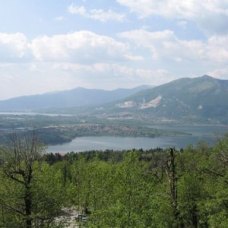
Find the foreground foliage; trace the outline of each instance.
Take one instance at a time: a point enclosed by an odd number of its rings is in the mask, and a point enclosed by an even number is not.
[[[63,208],[73,208],[85,218],[74,222],[80,224],[84,227],[228,227],[228,136],[211,148],[204,144],[200,144],[196,147],[189,147],[179,151],[173,149],[165,150],[158,149],[146,151],[138,150],[117,152],[111,151],[102,152],[94,151],[83,153],[69,153],[64,156],[51,154],[42,155],[42,146],[34,141],[15,140],[13,146],[1,149],[0,184],[0,227],[64,227],[63,222],[55,219],[63,214]],[[27,206],[29,199],[29,212]]]

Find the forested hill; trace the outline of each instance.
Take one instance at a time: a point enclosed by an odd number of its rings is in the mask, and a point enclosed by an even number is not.
[[[135,113],[146,116],[150,118],[172,120],[188,120],[194,121],[194,120],[219,122],[228,123],[228,80],[220,80],[206,75],[198,78],[184,78],[156,87],[142,91],[119,102],[106,106],[106,111],[120,115],[120,113],[127,113],[130,115],[135,115]]]
[[[59,154],[46,154],[42,156],[43,148],[31,137],[31,141],[23,138],[17,141],[13,141],[13,145],[0,149],[0,204],[1,208],[0,219],[0,227],[5,228],[24,227],[28,228],[43,227],[89,227],[142,228],[152,227],[177,228],[181,227],[186,228],[224,228],[228,227],[228,164],[228,138],[226,137],[211,148],[204,144],[200,144],[196,147],[189,147],[180,151],[172,149],[168,150],[157,149],[146,151],[141,150],[127,151],[108,151],[104,152],[94,151],[83,153],[70,153],[63,156]]]
[[[123,99],[140,91],[149,87],[147,86],[140,86],[135,88],[129,89],[119,89],[108,91],[109,90],[89,89],[79,87],[71,90],[48,93],[38,95],[26,96],[18,97],[6,100],[0,101],[0,111],[33,111],[45,109],[56,108],[56,109],[61,108],[61,109],[73,107],[91,106],[102,105],[106,103],[115,101]]]

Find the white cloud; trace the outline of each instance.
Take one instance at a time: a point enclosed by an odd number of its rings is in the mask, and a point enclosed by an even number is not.
[[[0,33],[0,62],[6,62],[19,61],[23,61],[28,58],[29,54],[29,43],[25,35],[21,33],[16,33],[12,34],[6,33]]]
[[[138,1],[132,0],[117,0],[117,2],[129,8],[132,12],[136,12],[141,18],[147,17],[153,15],[159,15],[168,18],[172,18],[182,20],[187,20],[192,21],[199,25],[203,29],[208,32],[219,33],[228,33],[228,27],[227,23],[228,17],[228,0],[210,0],[212,1],[204,0],[199,1],[197,0],[187,0],[183,1],[177,0],[136,0]]]
[[[132,56],[127,47],[124,43],[119,42],[110,37],[106,36],[99,35],[95,33],[87,31],[80,31],[78,32],[60,35],[55,35],[50,37],[46,36],[40,37],[33,40],[31,46],[34,55],[37,60],[43,61],[76,62],[76,63],[89,64],[96,62],[119,62],[128,60],[137,59],[137,56]]]
[[[78,6],[71,4],[68,8],[68,12],[72,14],[75,14],[80,15],[85,17],[103,22],[112,21],[116,21],[121,22],[125,20],[125,15],[123,14],[118,13],[110,9],[106,10],[100,9],[94,9],[88,10],[83,6]]]
[[[82,31],[66,34],[62,34],[58,35],[37,37],[32,40],[28,40],[25,35],[20,33],[12,34],[0,33],[0,62],[4,63],[11,62],[32,62],[36,61],[45,62],[67,62],[81,64],[94,64],[98,63],[127,64],[129,65],[140,64],[153,60],[153,63],[163,62],[164,67],[169,62],[178,64],[189,63],[198,65],[202,63],[209,64],[219,69],[228,62],[228,35],[221,36],[217,35],[212,36],[205,41],[195,40],[183,40],[178,38],[173,31],[169,30],[150,32],[146,30],[140,29],[123,32],[118,35],[118,39],[113,38],[101,35],[88,31]]]
[[[77,6],[72,4],[72,6],[71,4],[68,8],[68,12],[72,14],[78,14],[84,16],[86,15],[86,10],[84,6]]]
[[[228,2],[225,0],[210,0],[212,1],[204,0],[199,1],[195,0],[188,0],[184,1],[174,0],[164,0],[160,1],[154,0],[140,0],[136,1],[132,0],[117,0],[119,3],[128,7],[133,11],[137,12],[142,16],[148,16],[154,14],[170,17],[189,18],[193,18],[199,16],[204,16],[211,13],[223,15],[228,16]]]
[[[204,62],[208,62],[219,64],[225,64],[228,60],[228,45],[227,47],[228,39],[228,35],[220,36],[214,36],[210,37],[207,41],[191,40],[182,40],[175,36],[175,35],[172,31],[168,30],[161,31],[157,32],[150,32],[142,29],[140,30],[134,30],[121,33],[119,36],[120,37],[127,40],[132,43],[132,46],[140,48],[144,48],[150,51],[151,55],[154,60],[171,60],[179,62],[187,61],[195,63],[193,61],[200,63]]]
[[[175,38],[173,31],[167,30],[155,32],[149,32],[145,30],[141,29],[137,30],[127,31],[120,34],[119,35],[120,38],[124,38],[125,39],[129,42],[133,43],[134,48],[135,47],[138,47],[139,49],[144,48],[148,49],[151,51],[152,57],[153,59],[157,59],[161,54],[160,50],[162,47],[164,42],[165,42],[169,40],[174,40]]]
[[[183,40],[178,38],[173,31],[169,30],[150,32],[146,30],[141,29],[122,32],[117,39],[101,35],[88,31],[82,31],[66,34],[39,37],[29,41],[24,34],[20,33],[10,34],[4,33],[0,33],[0,62],[26,62],[38,61],[42,62],[46,61],[53,62],[71,62],[81,64],[110,63],[122,64],[123,63],[129,63],[132,61],[147,61],[147,57],[143,52],[149,52],[151,58],[156,61],[168,60],[181,63],[186,62],[202,62],[206,63],[210,62],[212,65],[219,64],[226,64],[228,60],[228,35],[221,36],[217,35],[211,36],[206,41],[194,40]]]
[[[101,35],[88,31],[81,31],[77,32],[50,36],[41,36],[28,41],[27,37],[21,33],[10,34],[4,33],[0,33],[0,62],[25,62],[38,61],[42,62],[46,61],[53,62],[71,62],[83,64],[90,64],[104,62],[109,62],[118,63],[128,61],[136,61],[144,59],[140,56],[132,55],[127,44],[116,40],[108,36]]]

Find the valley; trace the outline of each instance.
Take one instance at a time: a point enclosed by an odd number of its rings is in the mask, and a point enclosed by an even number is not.
[[[55,152],[66,153],[72,151],[78,152],[92,150],[104,150],[108,149],[115,150],[121,150],[137,148],[147,149],[160,147],[161,148],[167,148],[171,147],[182,148],[191,144],[195,145],[200,142],[203,141],[211,145],[224,136],[228,131],[228,126],[219,124],[187,124],[168,122],[157,122],[153,120],[133,119],[126,119],[122,118],[116,119],[108,117],[104,118],[85,116],[54,114],[40,114],[36,113],[30,114],[14,113],[0,114],[0,142],[8,145],[11,133],[15,133],[20,136],[26,135],[35,132],[41,142],[47,146],[47,152]]]
[[[143,86],[132,89],[120,89],[112,91],[88,90],[80,88],[74,90],[41,95],[35,96],[16,98],[4,101],[0,101],[0,143],[6,144],[13,132],[19,135],[31,134],[33,130],[45,145],[57,145],[67,143],[73,143],[77,138],[86,137],[93,141],[97,137],[109,137],[107,147],[102,147],[103,150],[108,149],[130,149],[134,147],[139,148],[174,146],[179,148],[187,146],[189,144],[196,144],[200,141],[205,141],[209,143],[214,142],[228,132],[227,126],[228,122],[228,84],[226,80],[220,80],[208,76],[204,76],[192,79],[184,78],[156,87]],[[118,137],[130,138],[128,144],[133,144],[126,147],[124,142],[119,141]],[[113,144],[111,139],[119,145],[111,147]],[[94,149],[102,149],[93,143]],[[106,145],[106,138],[100,142]],[[12,105],[16,102],[17,104],[12,111]],[[171,141],[171,144],[164,143],[165,140]],[[85,143],[88,144],[87,138],[83,138]],[[84,151],[88,147],[80,147]],[[29,103],[31,110],[27,110]],[[148,143],[148,139],[151,139],[151,143]],[[141,143],[142,138],[146,141]],[[78,147],[74,144],[76,151]],[[60,103],[53,103],[54,100]],[[61,105],[65,99],[63,107]]]
[[[186,135],[187,133],[179,131],[173,130],[159,129],[147,126],[148,122],[144,122],[135,120],[128,120],[126,121],[122,120],[104,119],[87,116],[63,115],[38,115],[40,114],[32,115],[4,114],[0,116],[0,131],[1,137],[0,141],[3,143],[7,141],[8,136],[13,133],[16,133],[20,135],[26,134],[30,134],[30,132],[35,131],[37,135],[44,144],[51,145],[60,144],[68,142],[72,140],[77,137],[90,136],[110,136],[133,137],[152,137],[182,135]]]

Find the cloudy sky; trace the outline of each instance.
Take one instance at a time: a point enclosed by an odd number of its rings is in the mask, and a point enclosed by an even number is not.
[[[16,96],[40,93],[74,88],[79,86],[89,88],[114,89],[120,87],[128,88],[144,84],[158,85],[182,77],[194,77],[208,74],[219,78],[228,79],[228,0],[118,0],[9,0],[1,1],[0,14],[0,100]]]

